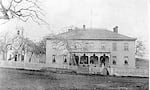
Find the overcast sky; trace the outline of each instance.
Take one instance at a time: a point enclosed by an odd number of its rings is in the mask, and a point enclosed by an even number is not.
[[[13,20],[5,24],[1,24],[0,27],[0,32],[9,31],[13,32],[14,33],[16,25],[17,26],[23,26],[24,28],[24,32],[25,36],[37,41],[37,40],[41,39],[44,35],[52,33],[60,32],[64,32],[67,28],[65,28],[71,25],[81,28],[83,24],[85,24],[87,28],[105,28],[110,30],[117,25],[118,27],[119,25],[119,33],[129,36],[138,38],[147,42],[148,42],[148,0],[41,0],[42,4],[41,2],[42,7],[45,11],[46,15],[46,21],[48,22],[50,26],[42,25],[43,26],[38,26],[37,24],[30,21],[26,23],[20,22],[16,20]]]

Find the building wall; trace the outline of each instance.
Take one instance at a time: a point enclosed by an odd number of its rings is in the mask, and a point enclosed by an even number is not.
[[[134,41],[117,41],[117,50],[115,51],[112,50],[112,48],[111,49],[111,58],[113,58],[113,56],[117,56],[116,65],[112,65],[114,66],[129,67],[135,67],[135,46]],[[129,47],[129,50],[127,51],[124,50],[124,43],[128,43]],[[124,64],[125,58],[123,57],[128,56],[128,65],[126,65]],[[111,45],[114,41],[109,42],[110,44],[109,43],[110,47],[111,47],[113,47]],[[112,61],[111,62],[112,64]]]
[[[67,42],[69,43],[69,44],[72,49],[71,51],[74,52],[110,52],[110,60],[111,66],[116,67],[114,66],[127,67],[135,67],[135,55],[134,57],[135,51],[135,45],[134,41],[109,41],[93,40],[72,40]],[[65,47],[66,46],[64,46],[60,43],[55,44],[54,45],[53,40],[47,40],[46,45],[46,63],[49,63],[51,67],[56,66],[57,63],[59,67],[60,66],[62,65],[64,60],[63,61],[63,56],[66,55],[67,55],[67,60],[69,60],[69,55]],[[115,43],[113,42],[117,43],[117,49],[118,50],[114,51],[113,52],[112,43]],[[128,51],[124,51],[124,43],[128,43],[129,47],[129,50]],[[112,57],[115,56],[117,57],[116,61],[116,65],[113,65],[112,62]],[[125,59],[124,61],[124,56],[128,56],[128,65],[125,65],[124,63]],[[56,55],[55,57],[56,61],[56,63],[54,64],[52,63],[53,57],[51,56]],[[106,49],[103,49],[101,48],[103,44],[105,45]],[[80,56],[83,54],[79,53],[77,54]],[[53,48],[55,48],[60,48],[57,50]],[[93,54],[86,54],[90,56]],[[96,54],[99,56],[102,54]]]

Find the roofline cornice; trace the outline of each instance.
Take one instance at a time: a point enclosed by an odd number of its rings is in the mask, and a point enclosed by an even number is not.
[[[106,39],[66,39],[69,40],[96,40],[109,41],[133,41],[137,40],[137,38],[125,39],[113,39],[110,38]],[[45,38],[48,40],[55,40],[57,38]]]

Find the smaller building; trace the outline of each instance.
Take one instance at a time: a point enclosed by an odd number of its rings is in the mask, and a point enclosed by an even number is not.
[[[35,52],[39,50],[39,47],[32,41],[28,39],[23,36],[23,31],[24,30],[20,29],[18,31],[17,29],[17,34],[14,36],[9,44],[7,44],[7,52],[6,61],[11,62],[15,62],[30,63],[44,63],[45,61],[45,54],[41,54],[43,53],[39,54],[38,52],[38,54]]]
[[[10,44],[7,44],[6,60],[4,60],[0,62],[0,67],[9,68],[23,69],[36,70],[40,70],[43,66],[45,63],[45,55],[46,54],[40,53],[37,51],[41,51],[39,49],[34,42],[33,42],[27,38],[24,38],[22,30],[23,29],[19,30],[21,29],[17,30],[17,34],[13,37],[9,43]],[[37,55],[37,52],[39,53]]]
[[[17,61],[15,62],[20,61],[24,61],[26,59],[25,48],[25,42],[22,41],[24,41],[23,34],[22,30],[17,30],[17,35],[14,36],[9,44],[7,44],[7,53],[6,60],[9,61]]]

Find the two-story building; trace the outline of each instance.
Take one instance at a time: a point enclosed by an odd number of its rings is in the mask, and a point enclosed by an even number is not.
[[[104,29],[89,29],[84,26],[83,29],[70,29],[66,32],[56,35],[58,36],[53,37],[49,37],[47,38],[46,47],[46,63],[48,63],[49,67],[60,68],[72,68],[70,67],[75,66],[77,67],[77,71],[81,73],[101,73],[106,68],[109,72],[112,71],[107,69],[114,67],[121,68],[135,68],[135,42],[136,38],[132,38],[118,33],[118,27],[113,28],[113,31],[108,30]]]

